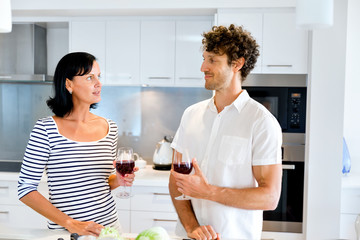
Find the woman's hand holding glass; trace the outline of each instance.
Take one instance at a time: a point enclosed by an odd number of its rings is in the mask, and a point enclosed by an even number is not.
[[[119,193],[116,194],[117,197],[122,198],[127,198],[131,197],[131,187],[133,183],[135,176],[134,172],[138,171],[138,167],[135,167],[133,150],[129,147],[123,147],[118,149],[116,160],[114,164],[115,165],[118,182],[122,189],[121,189]],[[129,190],[128,192],[126,187],[130,187],[130,192]]]

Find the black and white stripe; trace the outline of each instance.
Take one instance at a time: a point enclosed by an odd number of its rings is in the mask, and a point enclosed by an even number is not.
[[[18,187],[18,196],[21,198],[32,191],[36,191],[44,170],[45,170],[48,178],[49,195],[49,199],[52,204],[64,213],[77,220],[84,221],[94,221],[105,226],[113,224],[117,219],[117,213],[115,203],[108,184],[108,179],[110,175],[115,173],[112,163],[116,156],[116,152],[118,131],[116,124],[112,121],[108,119],[109,131],[106,137],[98,141],[90,142],[78,142],[68,139],[60,134],[52,117],[47,117],[42,119],[38,120],[31,133],[24,157],[19,178]],[[49,220],[48,227],[51,229],[63,228]]]

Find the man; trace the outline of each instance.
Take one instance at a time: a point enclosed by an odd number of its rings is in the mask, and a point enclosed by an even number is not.
[[[200,70],[205,73],[205,89],[216,91],[212,98],[193,105],[186,109],[172,144],[172,147],[180,152],[186,150],[193,159],[194,174],[186,175],[171,171],[169,186],[170,193],[181,223],[177,225],[176,234],[197,239],[260,239],[262,228],[262,210],[272,210],[276,208],[280,197],[282,172],[281,163],[281,129],[275,117],[263,106],[251,98],[246,91],[242,89],[242,82],[254,67],[259,54],[258,45],[251,35],[240,27],[231,25],[227,28],[223,26],[213,27],[212,31],[203,34],[203,62]],[[193,199],[183,201],[173,199],[183,193]]]

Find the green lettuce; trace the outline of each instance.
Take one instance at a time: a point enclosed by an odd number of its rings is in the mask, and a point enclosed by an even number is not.
[[[164,228],[160,227],[153,227],[143,231],[137,236],[135,240],[168,240],[170,239],[168,234],[166,230]]]
[[[108,226],[107,226],[102,229],[100,234],[98,238],[96,239],[100,240],[111,239],[118,240],[122,240],[125,239],[121,237],[119,233],[115,228]]]

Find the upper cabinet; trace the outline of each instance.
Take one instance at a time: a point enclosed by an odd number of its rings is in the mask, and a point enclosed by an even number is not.
[[[70,52],[81,51],[85,51],[91,53],[96,57],[100,67],[103,85],[131,85],[140,83],[140,21],[132,20],[127,20],[109,21],[102,20],[98,21],[72,21],[70,25]]]
[[[146,20],[148,21],[142,21],[141,26],[141,62],[140,66],[141,76],[141,82],[146,85],[155,86],[159,85],[164,86],[170,86],[174,84],[175,55],[175,21],[160,20],[156,21]]]
[[[308,31],[297,29],[296,24],[295,12],[289,9],[269,10],[262,10],[218,9],[218,25],[228,25],[233,23],[240,26],[241,25],[252,34],[260,46],[260,56],[256,66],[252,73],[300,74],[307,74],[308,42]]]
[[[210,21],[187,21],[176,21],[176,40],[175,73],[175,86],[204,86],[204,75],[200,70],[202,62],[202,33],[211,30],[212,25]]]
[[[279,13],[264,13],[263,36],[263,47],[262,70],[263,73],[284,73],[303,74],[307,73],[308,42],[308,32],[304,30],[296,29],[296,17],[294,12],[281,12]]]
[[[150,18],[135,18],[107,19],[95,21],[75,20],[71,21],[70,28],[70,51],[86,51],[96,56],[100,65],[103,85],[137,85],[160,86],[184,86],[189,87],[203,86],[203,75],[200,70],[202,59],[201,43],[202,37],[202,33],[211,29],[212,23],[211,18],[199,17],[176,18],[172,19],[164,17]]]
[[[106,25],[104,21],[72,21],[70,24],[70,41],[69,48],[70,52],[88,52],[96,57],[99,64],[102,77],[104,77],[106,73],[106,40],[105,36],[106,32]]]
[[[140,84],[140,20],[120,20],[118,21],[108,21],[106,24],[106,76],[105,85],[135,85]]]

